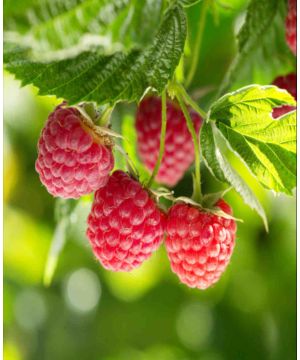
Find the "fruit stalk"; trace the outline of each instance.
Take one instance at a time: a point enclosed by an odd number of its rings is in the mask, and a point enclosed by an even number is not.
[[[179,91],[185,102],[193,108],[203,119],[203,120],[206,119],[207,115],[207,114],[189,95],[181,84],[177,83],[176,85],[176,89],[177,93]]]
[[[161,162],[163,157],[165,146],[166,129],[167,121],[167,112],[166,95],[166,91],[165,89],[162,93],[162,117],[161,128],[160,145],[158,158],[155,165],[154,169],[150,178],[147,185],[150,189],[152,183],[156,176],[159,170]]]
[[[197,202],[201,202],[202,199],[201,186],[200,161],[200,148],[198,138],[189,113],[181,95],[177,93],[176,96],[181,108],[187,123],[187,126],[190,132],[194,144],[195,156],[195,169],[194,186],[193,199]]]
[[[192,61],[188,75],[187,74],[186,87],[190,85],[193,79],[196,72],[197,67],[199,59],[200,51],[201,46],[203,37],[204,30],[206,19],[206,14],[209,6],[210,0],[204,0],[203,3],[199,19],[198,26],[198,31],[196,37],[195,43],[195,47],[193,52],[194,56],[192,57]]]

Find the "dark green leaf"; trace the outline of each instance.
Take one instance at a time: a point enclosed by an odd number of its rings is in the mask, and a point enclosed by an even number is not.
[[[5,19],[5,30],[23,32],[25,40],[37,49],[41,50],[59,49],[78,44],[82,35],[87,33],[101,35],[104,29],[107,32],[108,27],[115,21],[120,12],[130,4],[129,0],[47,0],[36,2],[28,1],[28,7],[24,3],[24,8],[22,12],[8,11],[8,15]]]
[[[43,62],[34,60],[33,56],[28,51],[6,47],[5,59],[7,63],[6,68],[26,85],[31,83],[38,87],[42,95],[52,94],[65,99],[72,103],[83,101],[94,101],[99,104],[106,103],[113,103],[119,101],[131,101],[138,100],[144,93],[150,87],[160,92],[165,88],[167,82],[172,76],[182,54],[186,35],[186,19],[183,9],[179,6],[173,6],[166,12],[161,25],[152,43],[143,51],[133,50],[127,54],[120,52],[109,55],[103,55],[102,50],[96,49],[84,52],[74,57],[61,60]]]
[[[161,21],[163,13],[164,4],[164,0],[132,0],[128,8],[128,12],[126,15],[126,19],[123,19],[123,24],[119,28],[119,33],[114,35],[116,40],[122,41],[123,44],[135,44],[144,46],[152,41],[154,29],[157,29]]]
[[[294,57],[286,45],[285,36],[285,28],[286,2],[281,0],[252,0],[249,5],[245,22],[238,35],[238,52],[221,86],[220,93],[225,92],[230,86],[237,88],[247,84],[256,82],[266,84],[272,83],[276,76],[293,71],[295,64]]]

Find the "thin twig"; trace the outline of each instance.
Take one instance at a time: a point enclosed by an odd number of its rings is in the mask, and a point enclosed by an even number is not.
[[[150,187],[158,172],[160,167],[161,162],[163,157],[165,146],[166,129],[167,123],[167,110],[166,95],[166,91],[165,89],[162,93],[162,119],[161,126],[160,145],[158,158],[157,160],[154,169],[150,178],[148,182],[147,187]]]

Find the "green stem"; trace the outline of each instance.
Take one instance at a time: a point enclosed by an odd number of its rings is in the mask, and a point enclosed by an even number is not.
[[[182,110],[186,120],[187,126],[190,132],[194,144],[195,156],[195,169],[194,186],[194,190],[193,197],[196,202],[200,203],[202,199],[201,186],[200,160],[200,148],[198,138],[191,118],[186,105],[185,104],[182,95],[178,92],[176,96],[177,98],[180,106]]]
[[[161,162],[163,157],[165,146],[166,129],[167,121],[167,110],[166,95],[166,91],[165,89],[162,93],[162,121],[161,126],[160,145],[158,158],[157,160],[154,169],[150,178],[148,182],[147,187],[150,187],[158,172],[160,167]]]
[[[204,119],[208,116],[207,115],[205,111],[199,107],[199,106],[189,95],[181,84],[177,84],[176,87],[177,87],[177,91],[179,91],[185,102],[189,105]]]
[[[198,31],[196,37],[195,43],[195,47],[193,51],[193,56],[191,66],[188,75],[187,74],[186,87],[190,85],[194,77],[197,67],[199,59],[200,51],[201,46],[203,37],[204,30],[206,19],[206,14],[211,0],[204,0],[202,6],[198,24]]]
[[[114,104],[113,106],[109,106],[105,109],[101,115],[100,119],[99,120],[99,125],[105,127],[109,126],[112,113],[114,109]]]

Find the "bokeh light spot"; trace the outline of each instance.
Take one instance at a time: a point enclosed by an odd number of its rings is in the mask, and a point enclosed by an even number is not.
[[[72,310],[78,313],[86,313],[90,312],[95,309],[99,302],[101,294],[101,288],[99,280],[95,273],[90,270],[85,268],[81,268],[81,269],[74,271],[68,278],[65,284],[64,291],[64,297],[67,304]]]
[[[199,303],[190,303],[183,308],[179,314],[177,321],[176,327],[178,336],[183,344],[188,348],[193,350],[197,350],[205,348],[209,343],[211,338],[213,327],[213,316],[212,311],[209,307]]]
[[[40,293],[35,290],[25,290],[17,295],[14,305],[14,311],[15,317],[17,322],[23,329],[31,331],[37,329],[43,324],[46,319],[47,313],[46,305],[43,297]]]
[[[128,273],[124,272],[113,272],[105,271],[104,274],[107,284],[115,297],[123,301],[136,301],[146,294],[150,290],[158,283],[163,275],[163,270],[162,259],[164,255],[160,249],[159,251],[153,254],[150,259],[146,261],[138,268]]]

